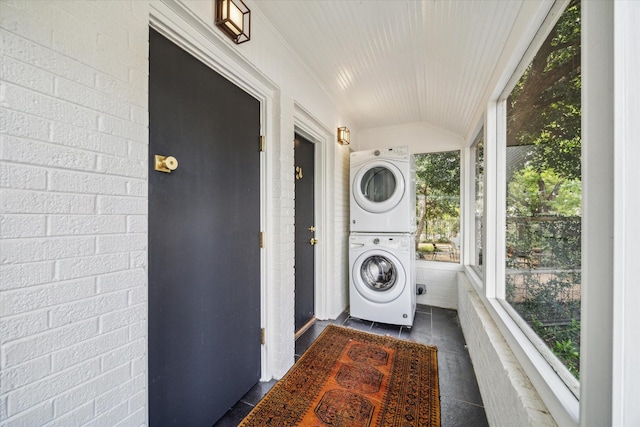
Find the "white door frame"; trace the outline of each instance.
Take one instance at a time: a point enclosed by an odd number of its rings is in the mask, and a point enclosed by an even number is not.
[[[225,38],[197,18],[179,2],[163,1],[150,3],[149,25],[208,66],[260,101],[261,133],[267,141],[277,141],[275,133],[276,128],[273,113],[274,98],[277,94],[277,88],[265,77],[242,57]],[[267,214],[271,209],[272,184],[274,180],[270,144],[267,142],[265,151],[261,153],[261,228],[267,236],[275,234],[270,232],[274,228],[272,216]],[[272,307],[270,292],[274,280],[272,270],[266,267],[272,264],[272,244],[267,244],[261,252],[261,327],[269,331],[275,329],[270,316]],[[274,360],[272,355],[277,343],[273,338],[278,334],[267,334],[267,339],[261,350],[261,381],[271,380]]]
[[[319,243],[316,247],[314,265],[315,263],[315,290],[314,294],[315,304],[314,310],[317,319],[327,319],[329,315],[328,310],[328,276],[327,272],[331,271],[330,260],[330,249],[334,244],[334,235],[332,225],[329,220],[334,209],[333,198],[328,196],[329,191],[332,187],[333,167],[333,162],[329,161],[330,157],[329,147],[333,139],[333,133],[299,105],[295,103],[294,108],[294,131],[304,137],[314,144],[315,169],[314,174],[314,214],[316,225],[315,237],[318,239]]]

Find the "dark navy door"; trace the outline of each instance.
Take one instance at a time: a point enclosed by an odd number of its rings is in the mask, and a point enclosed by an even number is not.
[[[314,173],[315,155],[314,144],[296,133],[294,143],[295,181],[295,330],[298,331],[312,320],[315,316],[315,271],[314,252],[315,244],[314,195]]]
[[[260,175],[259,152],[260,106],[258,101],[152,29],[150,35],[149,119],[149,290],[149,414],[151,426],[211,426],[260,379]],[[178,167],[171,173],[156,172],[154,164],[156,154],[175,157]]]

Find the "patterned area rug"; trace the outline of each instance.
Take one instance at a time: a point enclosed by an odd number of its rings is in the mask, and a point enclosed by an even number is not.
[[[329,325],[285,376],[269,392],[238,426],[245,427],[269,426],[358,427],[440,427],[440,406],[437,369],[437,349],[413,342],[375,335],[347,328]]]

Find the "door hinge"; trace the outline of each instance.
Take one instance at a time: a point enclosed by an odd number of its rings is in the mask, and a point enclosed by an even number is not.
[[[261,328],[261,345],[265,345],[266,341],[266,332],[265,328]]]
[[[260,152],[264,152],[266,149],[266,141],[264,136],[262,134],[260,137]]]
[[[260,233],[259,242],[260,248],[264,248],[265,246],[265,232],[261,231]]]

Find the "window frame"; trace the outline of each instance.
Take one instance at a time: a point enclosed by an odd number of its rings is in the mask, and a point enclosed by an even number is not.
[[[468,258],[470,266],[480,280],[480,286],[483,286],[485,274],[486,256],[483,252],[483,261],[482,266],[476,265],[477,256],[476,233],[477,235],[476,220],[476,216],[477,189],[476,185],[477,169],[477,152],[479,143],[483,142],[483,166],[484,172],[482,178],[482,198],[483,202],[482,211],[482,231],[481,238],[483,251],[486,251],[486,226],[487,222],[486,209],[486,143],[485,126],[482,124],[473,141],[470,148],[469,162],[471,174],[469,174],[470,188],[468,200],[469,202],[469,208],[468,212],[469,218],[468,225],[469,245]]]
[[[485,135],[484,145],[485,165],[484,213],[486,224],[485,232],[484,278],[467,261],[464,267],[468,277],[524,370],[555,420],[561,425],[578,426],[580,409],[579,386],[569,387],[548,360],[555,359],[551,351],[529,327],[519,324],[519,316],[505,300],[506,182],[506,100],[514,87],[567,6],[570,0],[558,0],[550,4],[540,5],[536,22],[530,22],[531,29],[523,32],[519,57],[514,57],[505,70],[505,75],[498,83],[492,99],[487,104],[484,123]],[[468,233],[467,244],[472,244],[474,207],[465,210]],[[475,173],[466,175],[465,189],[471,193],[475,186]],[[465,152],[470,159],[473,153],[471,146],[476,140],[477,133],[473,133],[474,139]],[[467,196],[466,200],[475,204],[475,194]],[[467,260],[472,261],[470,250]],[[467,167],[475,160],[469,159]]]

